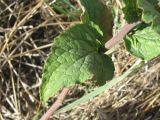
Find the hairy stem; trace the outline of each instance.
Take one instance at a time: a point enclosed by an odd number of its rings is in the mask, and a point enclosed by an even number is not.
[[[53,104],[46,113],[42,116],[40,120],[48,120],[51,115],[61,106],[69,90],[68,88],[64,88],[60,94],[59,95],[56,101],[55,100],[55,104],[54,102]]]

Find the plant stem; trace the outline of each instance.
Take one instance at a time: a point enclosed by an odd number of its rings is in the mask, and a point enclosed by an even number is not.
[[[121,28],[119,32],[108,41],[105,43],[105,48],[109,49],[116,45],[116,44],[126,36],[129,31],[130,31],[136,26],[142,22],[137,22],[135,23],[129,24],[127,23]]]
[[[124,25],[118,33],[107,42],[105,44],[105,48],[109,49],[113,47],[115,45],[122,39],[123,39],[128,32],[132,30],[135,26],[139,24],[141,22],[136,22],[138,23],[126,24]],[[46,113],[42,116],[40,120],[48,120],[51,115],[62,105],[63,101],[65,98],[69,90],[68,88],[64,88],[60,94],[55,102]]]
[[[64,88],[60,94],[59,95],[56,101],[55,100],[55,104],[54,102],[53,104],[46,113],[42,116],[40,120],[48,120],[51,115],[61,106],[69,90],[68,88]]]

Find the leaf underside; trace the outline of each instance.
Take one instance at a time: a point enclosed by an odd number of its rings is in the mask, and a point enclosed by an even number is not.
[[[129,34],[125,39],[125,44],[126,48],[129,52],[137,57],[138,57],[144,60],[148,60],[147,61],[152,59],[160,55],[160,35],[154,30],[153,30],[151,26],[140,26],[139,29],[135,30],[133,34]]]
[[[159,55],[160,55],[160,7],[159,0],[123,0],[125,4],[125,6],[123,10],[125,15],[125,19],[130,23],[139,21],[143,21],[144,23],[137,29],[133,30],[133,33],[130,33],[125,39],[125,45],[127,50],[132,54],[144,60],[150,60]],[[145,22],[145,26],[144,24]]]
[[[98,39],[102,39],[102,36],[98,33],[96,29],[95,29],[89,25],[85,24],[78,24],[62,33],[62,34],[55,39],[53,44],[52,51],[47,60],[45,64],[43,73],[42,78],[42,84],[40,88],[40,94],[41,100],[45,103],[51,96],[55,95],[58,91],[64,87],[68,87],[73,85],[76,83],[81,83],[85,81],[86,80],[92,79],[96,80],[98,84],[102,85],[107,81],[105,80],[109,80],[113,77],[114,67],[112,61],[108,56],[103,54],[100,50],[102,46],[101,45]]]

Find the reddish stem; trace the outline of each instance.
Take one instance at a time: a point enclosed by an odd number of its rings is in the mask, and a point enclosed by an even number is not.
[[[121,40],[125,37],[125,34],[126,36],[128,32],[132,30],[135,26],[141,23],[142,22],[138,22],[130,24],[127,23],[121,28],[119,32],[108,41],[105,43],[105,48],[109,49],[113,47],[115,45]]]
[[[48,120],[51,115],[61,106],[69,90],[68,88],[64,88],[60,94],[59,95],[56,101],[55,102],[49,109],[41,118],[40,120]]]
[[[121,40],[125,37],[125,35],[137,25],[141,22],[136,22],[138,23],[126,24],[125,24],[117,34],[107,42],[105,44],[105,48],[109,49],[111,48]],[[51,115],[61,106],[69,90],[68,88],[64,88],[60,94],[55,102],[46,113],[42,116],[40,120],[48,120]]]

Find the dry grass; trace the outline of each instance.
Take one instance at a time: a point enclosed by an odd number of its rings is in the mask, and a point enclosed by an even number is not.
[[[159,57],[151,62],[146,64],[139,72],[132,76],[127,78],[122,82],[108,91],[106,91],[90,101],[79,106],[75,109],[61,114],[54,117],[54,119],[67,120],[121,120],[160,120],[160,62],[159,64],[160,60]],[[136,59],[132,57],[130,57],[123,47],[121,47],[114,53],[115,61],[114,61],[116,68],[116,73],[118,77],[122,72],[127,70],[135,61]]]
[[[46,109],[41,104],[39,97],[39,87],[41,80],[42,67],[52,44],[53,39],[61,32],[70,26],[79,22],[79,18],[70,21],[66,15],[59,14],[41,0],[27,0],[23,1],[19,0],[1,0],[0,3],[0,120],[30,120],[36,115],[41,114],[41,110]],[[82,120],[80,119],[90,120],[156,120],[160,119],[160,69],[159,58],[150,63],[147,63],[143,69],[138,72],[140,73],[128,78],[110,90],[103,93],[91,101],[80,106],[73,110],[53,117],[54,120]],[[112,57],[114,61],[116,69],[115,75],[118,76],[128,69],[134,62],[135,58],[131,57],[124,49],[123,45],[121,45],[118,50],[115,51]],[[83,86],[73,90],[67,98],[65,103],[71,102],[86,93]],[[116,15],[120,17],[115,19],[116,22],[119,18],[124,23],[122,19],[123,15],[119,16],[122,12],[117,9]],[[121,8],[121,3],[119,0],[115,0],[116,5]],[[48,102],[52,104],[52,101]],[[116,27],[114,31],[116,31]]]
[[[25,0],[25,2],[21,1],[7,0],[1,0],[0,3],[0,64],[0,119],[3,120],[11,119],[18,120],[22,120],[24,119],[29,120],[33,115],[37,113],[41,107],[41,104],[39,100],[39,91],[38,89],[40,84],[41,78],[42,67],[45,60],[52,44],[53,39],[62,31],[63,31],[70,26],[78,22],[79,21],[69,21],[67,16],[62,15],[57,13],[51,8],[41,0],[33,1],[29,0]]]

